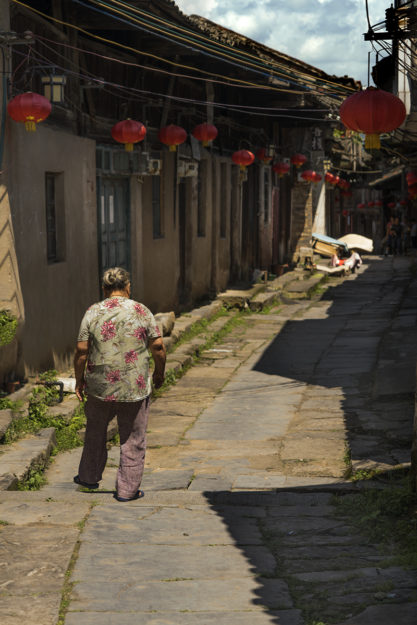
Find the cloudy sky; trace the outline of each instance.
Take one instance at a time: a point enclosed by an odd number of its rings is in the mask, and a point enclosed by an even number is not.
[[[198,14],[275,49],[322,69],[330,74],[343,75],[347,74],[367,85],[367,77],[368,53],[371,49],[369,42],[364,42],[362,34],[368,30],[365,7],[365,0],[174,0],[185,14]],[[371,25],[384,19],[386,8],[390,6],[392,0],[369,0],[369,8]],[[371,58],[372,65],[375,61],[375,54]]]

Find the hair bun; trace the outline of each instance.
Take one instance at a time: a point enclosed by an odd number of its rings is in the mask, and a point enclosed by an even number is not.
[[[107,290],[123,290],[127,287],[130,282],[130,277],[129,273],[125,269],[118,267],[114,267],[106,270],[103,275],[102,282],[103,287]]]

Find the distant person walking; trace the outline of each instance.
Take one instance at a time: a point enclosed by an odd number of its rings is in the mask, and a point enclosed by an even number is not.
[[[112,418],[117,415],[120,440],[120,462],[116,482],[116,500],[129,501],[143,496],[143,491],[139,490],[143,474],[146,446],[146,433],[151,385],[149,370],[149,348],[155,364],[152,380],[156,389],[163,385],[166,355],[164,344],[152,313],[142,304],[130,299],[130,277],[127,271],[118,267],[106,270],[103,276],[102,285],[105,299],[92,305],[86,312],[81,323],[74,361],[76,384],[76,395],[81,402],[87,394],[86,411],[87,422],[85,440],[78,474],[74,478],[75,483],[93,489],[98,488],[107,460],[107,427]]]

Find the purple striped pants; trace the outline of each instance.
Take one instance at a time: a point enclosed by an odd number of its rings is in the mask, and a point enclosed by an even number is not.
[[[117,416],[120,441],[120,461],[116,481],[116,489],[119,496],[125,498],[132,498],[136,493],[141,483],[144,467],[146,447],[146,432],[149,408],[149,397],[137,402],[112,402],[104,401],[89,395],[85,408],[87,421],[84,445],[78,473],[80,479],[87,483],[100,482],[107,460],[107,426],[112,419]]]

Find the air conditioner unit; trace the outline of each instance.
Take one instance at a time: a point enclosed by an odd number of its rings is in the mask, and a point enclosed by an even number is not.
[[[177,171],[177,175],[181,178],[185,177],[198,176],[198,163],[190,161],[179,161]]]
[[[147,162],[146,173],[149,175],[160,175],[161,170],[162,166],[162,163],[160,159],[149,159],[148,164]]]

